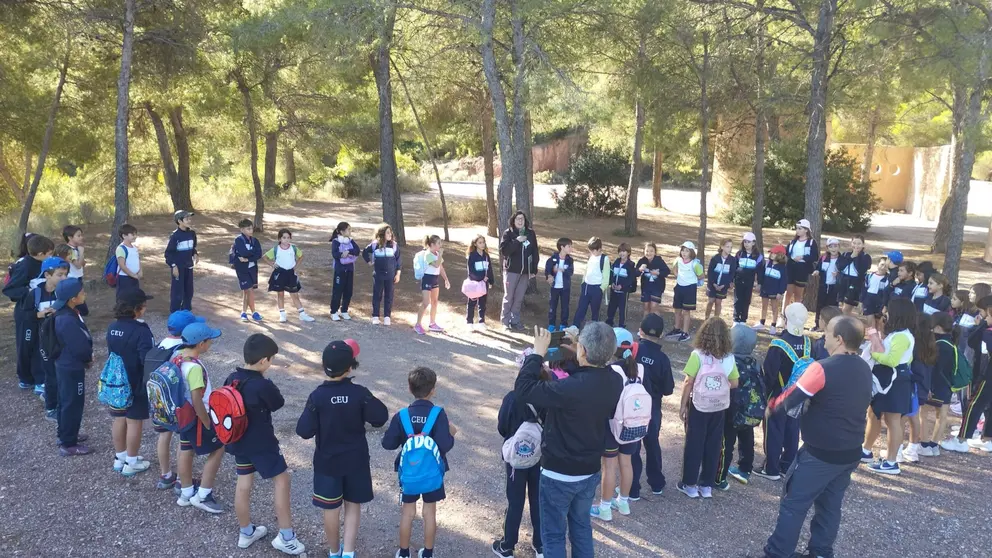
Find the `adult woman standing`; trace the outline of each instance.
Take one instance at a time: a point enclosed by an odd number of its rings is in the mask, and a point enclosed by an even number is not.
[[[782,304],[782,312],[779,327],[784,327],[784,309],[793,302],[802,302],[810,276],[819,258],[819,250],[817,242],[812,236],[810,222],[806,219],[801,219],[796,224],[796,235],[787,247],[787,270],[789,282]]]
[[[525,214],[519,210],[511,217],[508,229],[502,235],[500,245],[500,253],[503,265],[503,276],[504,296],[502,306],[501,322],[507,328],[520,331],[525,329],[521,322],[521,309],[524,297],[532,275],[536,276],[538,263],[538,248],[536,236]]]

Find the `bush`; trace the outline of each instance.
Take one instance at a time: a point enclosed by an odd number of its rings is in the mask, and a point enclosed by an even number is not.
[[[381,179],[379,173],[355,172],[331,181],[331,191],[335,197],[346,199],[373,199],[381,195]],[[424,193],[428,191],[429,187],[425,179],[418,175],[404,173],[400,172],[397,177],[397,183],[400,193]]]
[[[552,190],[552,196],[557,205],[558,210],[563,213],[598,217],[622,215],[625,209],[627,184],[629,177],[630,167],[627,155],[622,150],[607,150],[595,147],[589,147],[572,160],[570,165],[564,194],[559,194],[557,190]]]
[[[841,150],[830,150],[827,155],[823,196],[823,230],[831,232],[862,232],[868,229],[872,216],[880,208],[880,199],[872,192],[871,182],[863,182],[858,179],[861,163]],[[763,227],[792,228],[798,220],[805,217],[805,187],[806,155],[804,147],[779,143],[772,146],[769,152],[765,169],[765,197]],[[732,188],[728,220],[738,225],[750,226],[753,213],[754,200],[752,180],[738,182]]]
[[[487,225],[488,211],[485,199],[473,199],[465,201],[453,201],[449,199],[447,203],[449,225]],[[439,196],[430,200],[425,208],[425,223],[431,225],[443,225],[443,219],[442,208]]]

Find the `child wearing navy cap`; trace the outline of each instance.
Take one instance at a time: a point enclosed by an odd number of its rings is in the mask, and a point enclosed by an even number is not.
[[[380,428],[388,419],[387,407],[364,386],[353,382],[352,371],[358,367],[357,357],[361,351],[356,341],[350,340],[333,341],[325,347],[322,357],[323,368],[328,379],[311,393],[297,424],[296,433],[304,439],[317,438],[313,458],[314,477],[312,503],[323,511],[326,538],[330,547],[330,557],[354,558],[362,504],[371,502],[374,498],[370,465],[370,456],[365,431],[365,423]],[[340,535],[340,521],[342,502],[344,509],[344,541]]]
[[[287,464],[281,453],[272,422],[272,413],[283,407],[285,402],[280,390],[266,375],[279,348],[274,340],[262,334],[252,334],[243,346],[244,365],[226,378],[224,385],[234,385],[241,394],[248,425],[240,438],[227,444],[225,451],[235,457],[237,480],[235,507],[240,529],[238,547],[244,549],[266,536],[267,527],[251,523],[251,494],[255,472],[263,479],[272,479],[274,486],[274,505],[280,533],[271,542],[274,548],[290,555],[300,555],[306,550],[293,531],[290,504],[290,477]]]
[[[399,532],[399,548],[396,554],[397,558],[410,558],[410,540],[413,520],[416,514],[416,503],[423,497],[424,547],[418,554],[418,558],[432,558],[436,531],[436,503],[446,498],[443,484],[439,489],[423,494],[402,494],[403,507]],[[425,367],[418,367],[409,373],[408,382],[411,394],[417,399],[406,409],[409,416],[410,425],[414,435],[422,432],[435,406],[431,400],[435,394],[437,378],[434,371]],[[454,446],[454,436],[457,432],[456,427],[450,423],[444,410],[439,408],[434,425],[429,434],[436,444],[444,465],[444,471],[449,470],[446,455]],[[392,416],[389,426],[382,439],[383,448],[389,450],[399,449],[409,437],[404,428],[402,418],[403,410]],[[397,453],[394,469],[399,471],[401,453]]]
[[[89,437],[79,434],[85,401],[85,373],[92,366],[93,348],[92,338],[86,325],[81,318],[78,308],[85,303],[86,296],[81,280],[62,280],[56,288],[56,300],[53,306],[56,310],[54,327],[56,340],[56,349],[53,354],[59,391],[59,410],[58,433],[60,453],[63,457],[86,455],[92,451],[82,443]]]

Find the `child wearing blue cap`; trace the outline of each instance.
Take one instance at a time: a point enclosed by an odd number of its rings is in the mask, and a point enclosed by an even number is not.
[[[182,345],[182,333],[186,326],[195,323],[201,323],[206,320],[202,317],[198,317],[186,309],[171,313],[168,319],[167,326],[168,335],[146,354],[144,360],[144,378],[148,377],[150,373],[172,358],[174,354]],[[160,478],[156,485],[156,489],[163,490],[174,488],[177,480],[171,469],[171,455],[170,448],[173,436],[171,431],[162,427],[154,426],[154,430],[158,434],[157,447],[157,454],[160,467]]]
[[[81,318],[78,307],[85,302],[86,296],[81,280],[66,280],[60,282],[56,288],[54,332],[55,336],[51,354],[55,359],[59,404],[58,435],[61,455],[65,457],[89,454],[91,450],[83,444],[88,437],[79,433],[85,402],[85,373],[92,366],[93,354],[92,338],[86,325]],[[43,346],[49,344],[43,339]]]
[[[216,514],[224,511],[211,493],[216,476],[223,459],[224,448],[211,427],[208,404],[212,386],[205,367],[199,358],[211,348],[213,340],[221,336],[221,331],[213,328],[203,322],[194,322],[183,329],[180,354],[183,360],[180,367],[190,401],[197,417],[190,431],[180,433],[180,450],[177,467],[181,489],[177,504],[182,507],[193,506],[206,512]],[[207,455],[207,461],[202,471],[199,489],[193,485],[193,466],[194,456]]]
[[[25,296],[26,302],[14,311],[21,313],[15,320],[25,325],[25,329],[36,333],[31,340],[18,339],[22,351],[29,351],[31,375],[34,379],[34,391],[45,403],[46,419],[57,420],[58,399],[54,363],[41,348],[37,341],[39,329],[42,320],[54,313],[55,290],[58,284],[68,276],[69,264],[59,257],[48,257],[42,263],[40,277],[31,281],[33,286]]]

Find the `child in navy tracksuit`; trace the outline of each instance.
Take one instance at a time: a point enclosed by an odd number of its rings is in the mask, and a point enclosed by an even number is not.
[[[760,288],[759,295],[762,300],[761,318],[755,329],[764,330],[768,308],[771,306],[772,316],[772,325],[768,332],[773,335],[777,334],[776,325],[778,321],[779,305],[777,301],[786,291],[789,284],[789,277],[786,262],[786,248],[781,245],[776,245],[769,251],[769,255],[759,272],[760,282]]]
[[[642,439],[645,453],[645,462],[642,462],[639,451],[631,456],[633,479],[629,495],[633,499],[640,498],[640,474],[644,466],[648,484],[655,495],[661,495],[666,485],[666,480],[662,470],[662,455],[659,438],[662,414],[662,397],[671,395],[674,391],[674,380],[670,360],[663,350],[661,344],[661,338],[664,334],[664,319],[654,312],[645,315],[640,326],[636,355],[636,362],[644,368],[644,386],[652,400],[652,412],[646,436]]]
[[[85,376],[93,361],[93,344],[91,335],[78,310],[79,306],[85,303],[86,295],[81,281],[68,279],[60,282],[56,289],[54,324],[57,350],[54,355],[59,395],[58,437],[61,456],[72,456],[89,454],[91,450],[82,443],[89,437],[79,434],[85,401]]]
[[[486,284],[486,293],[494,284],[494,277],[492,269],[492,262],[486,244],[486,237],[478,234],[467,250],[467,271],[469,280]],[[479,317],[479,324],[484,326],[486,313],[487,293],[476,299],[468,299],[467,306],[467,324],[474,325],[475,310],[478,305]]]
[[[165,260],[171,271],[170,313],[183,309],[191,311],[191,302],[194,290],[193,275],[193,269],[198,260],[196,232],[191,229],[193,213],[182,210],[175,212],[174,219],[178,228],[171,234],[165,252]]]
[[[709,319],[711,311],[715,309],[715,315],[719,317],[722,312],[722,301],[726,298],[731,285],[737,272],[738,264],[737,259],[731,254],[733,243],[731,239],[725,239],[721,243],[719,252],[711,258],[708,266],[707,277],[707,291],[708,301],[705,314],[705,318]]]
[[[598,320],[603,297],[609,290],[611,268],[607,256],[602,253],[602,240],[597,237],[591,237],[587,244],[590,255],[587,262],[576,313],[572,325],[581,328],[586,316],[586,312],[591,308],[593,322]]]
[[[897,273],[896,281],[890,282],[888,290],[886,294],[886,306],[890,300],[899,298],[911,299],[917,286],[915,281],[916,267],[915,263],[908,261],[903,261],[899,266]]]
[[[934,273],[929,277],[928,284],[928,288],[929,294],[922,306],[922,313],[930,315],[940,312],[949,312],[951,309],[951,301],[948,295],[950,294],[950,283],[946,277],[939,273]]]
[[[755,282],[759,270],[763,267],[764,259],[756,245],[756,236],[751,232],[746,232],[744,236],[739,250],[736,255],[738,267],[734,282],[735,289],[734,316],[734,323],[747,323],[749,310],[752,299]]]
[[[44,350],[38,340],[41,322],[56,311],[53,307],[56,297],[55,291],[59,283],[67,277],[70,267],[69,263],[57,257],[48,257],[42,264],[41,271],[42,281],[38,283],[26,294],[27,300],[22,306],[22,316],[15,316],[15,320],[19,320],[35,333],[35,347],[31,363],[32,377],[42,379],[41,393],[45,404],[46,419],[58,421],[58,387],[53,360]]]
[[[42,235],[25,235],[21,243],[22,253],[9,269],[8,279],[2,290],[3,294],[15,303],[15,328],[16,368],[20,389],[33,389],[43,381],[39,377],[37,384],[32,372],[31,360],[35,351],[37,332],[29,327],[33,324],[23,322],[24,308],[30,301],[25,298],[32,286],[31,281],[37,279],[41,271],[42,263],[54,251],[54,242]]]
[[[839,306],[839,282],[841,269],[840,265],[839,242],[837,238],[832,237],[827,240],[827,250],[818,262],[817,266],[812,275],[818,278],[819,287],[814,327],[818,327],[820,314],[823,308],[830,306]]]
[[[574,262],[570,255],[572,248],[572,241],[567,238],[560,238],[557,242],[557,251],[545,263],[545,277],[550,287],[548,323],[549,332],[557,328],[563,330],[568,323],[569,313],[571,279],[574,272]],[[560,305],[560,322],[558,318],[559,314],[558,309]]]
[[[929,282],[930,276],[936,272],[931,261],[923,261],[917,265],[915,275],[916,285],[911,294],[910,299],[919,312],[922,312],[924,303],[930,295],[929,290]]]
[[[665,287],[665,280],[672,272],[666,263],[657,253],[657,247],[655,243],[648,242],[644,246],[644,256],[635,264],[640,275],[641,289],[641,301],[643,305],[644,316],[653,312],[655,305],[660,304]]]
[[[423,497],[424,539],[424,547],[417,558],[432,558],[436,528],[436,503],[446,498],[443,483],[440,489],[424,494],[402,494],[401,499],[403,504],[399,538],[399,548],[396,556],[403,558],[410,558],[410,533],[416,510],[416,502]],[[434,395],[437,378],[433,370],[419,366],[408,375],[409,392],[417,399],[407,409],[414,434],[420,434],[435,405],[430,401]],[[457,428],[449,422],[445,411],[441,409],[429,434],[435,441],[446,471],[449,469],[446,455],[454,446],[454,436],[457,432]],[[400,413],[396,413],[392,418],[382,440],[383,449],[398,450],[409,438],[403,427]],[[394,470],[399,471],[400,455],[398,452],[394,464]]]
[[[380,322],[380,304],[382,303],[383,324],[388,326],[391,322],[391,312],[394,294],[394,285],[399,282],[401,275],[401,258],[400,249],[394,238],[391,226],[387,224],[382,224],[377,228],[373,241],[362,251],[362,257],[373,269],[372,324],[377,326]]]
[[[879,261],[876,270],[864,278],[864,285],[861,295],[861,300],[863,315],[867,317],[869,329],[875,327],[876,316],[881,314],[885,303],[885,295],[888,285],[888,280],[887,259],[883,257]]]
[[[248,310],[252,311],[251,318],[257,322],[262,320],[262,316],[255,309],[255,291],[258,287],[258,263],[263,254],[259,240],[253,236],[254,228],[252,221],[248,219],[244,219],[239,222],[240,235],[234,239],[229,260],[235,270],[240,289],[243,294],[241,321],[248,322]]]
[[[626,311],[629,294],[636,290],[638,272],[630,258],[630,246],[623,242],[618,248],[618,257],[612,264],[607,318],[606,322],[609,326],[614,326],[614,318],[619,310],[619,327],[626,328]]]
[[[147,300],[152,299],[139,288],[122,294],[114,310],[116,319],[108,328],[106,338],[109,353],[118,355],[122,359],[131,393],[131,403],[123,408],[109,407],[109,413],[112,418],[112,437],[115,453],[113,468],[127,478],[148,470],[150,462],[139,457],[143,421],[149,418],[149,404],[145,383],[143,379],[145,355],[154,347],[153,335],[149,327],[142,319],[145,313]]]
[[[297,539],[293,530],[290,509],[290,476],[286,462],[281,453],[278,440],[275,436],[271,414],[284,406],[284,399],[278,387],[265,375],[279,349],[274,340],[262,334],[252,334],[245,342],[243,352],[245,365],[236,369],[224,382],[225,386],[234,386],[241,394],[248,425],[240,439],[227,444],[226,452],[234,456],[237,478],[235,505],[240,529],[238,547],[247,548],[254,542],[266,536],[268,530],[263,526],[256,526],[252,523],[250,513],[250,499],[254,475],[256,471],[262,479],[273,479],[275,508],[280,533],[272,541],[273,547],[288,554],[302,554],[305,550],[304,545]]]
[[[339,222],[331,238],[334,273],[331,307],[331,316],[333,321],[346,320],[351,320],[348,310],[353,293],[355,262],[362,252],[356,243],[350,238],[351,228],[347,222]]]
[[[493,542],[491,548],[496,555],[511,558],[519,538],[519,532],[525,500],[529,501],[533,536],[532,546],[538,554],[543,550],[541,533],[539,489],[542,468],[540,464],[524,469],[514,469],[505,462],[506,481],[505,488],[507,507],[504,518],[502,537]],[[536,422],[542,424],[547,415],[544,409],[520,402],[516,398],[515,391],[511,390],[504,397],[498,413],[497,430],[505,442],[513,436],[524,422]],[[551,374],[542,368],[541,377],[542,381],[551,381]]]
[[[322,356],[323,369],[328,379],[311,393],[297,424],[296,433],[304,439],[317,438],[313,456],[314,484],[312,501],[314,506],[323,510],[326,538],[330,547],[330,556],[354,556],[361,505],[372,501],[374,497],[370,467],[370,456],[365,430],[366,423],[379,428],[389,419],[387,408],[367,388],[352,381],[351,373],[358,365],[359,348],[356,341],[332,341],[324,350]],[[342,503],[344,507],[345,523],[344,541],[340,541],[339,520]]]
[[[837,267],[840,272],[838,286],[839,293],[838,300],[843,303],[845,312],[852,313],[860,303],[864,280],[870,271],[872,264],[872,258],[865,250],[865,243],[863,235],[854,235],[851,240],[851,250],[842,254],[838,260]]]

